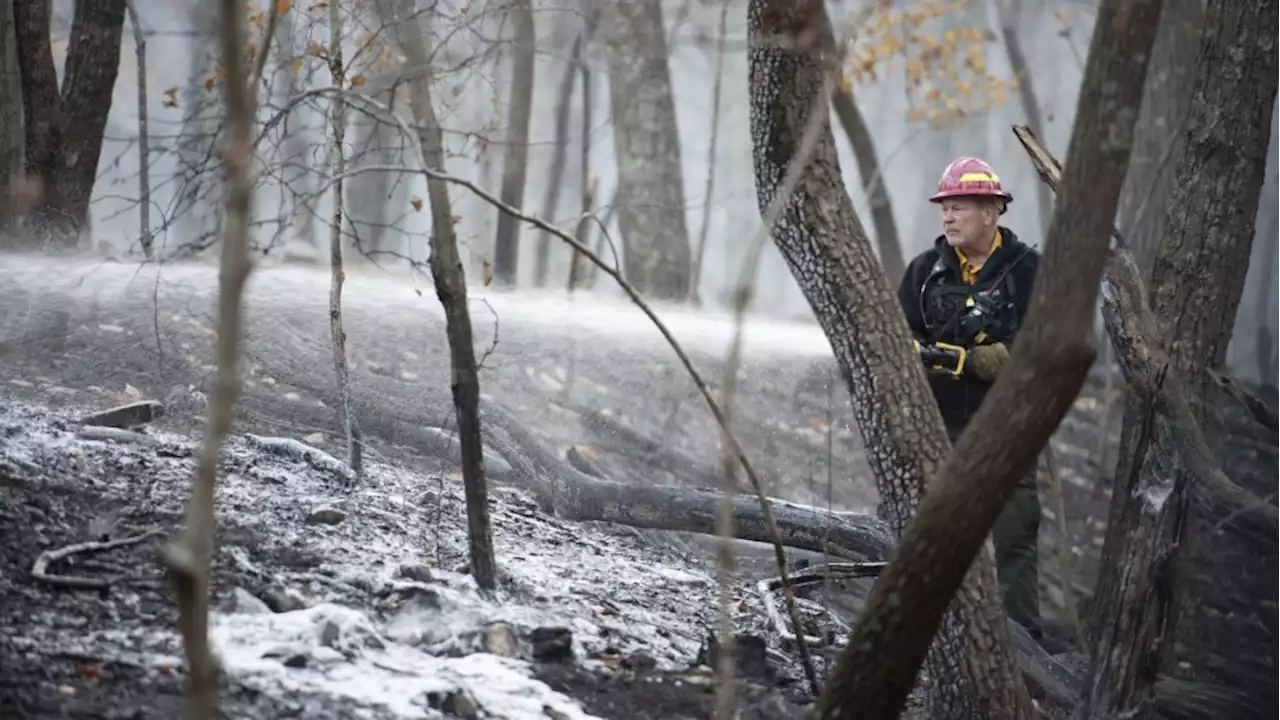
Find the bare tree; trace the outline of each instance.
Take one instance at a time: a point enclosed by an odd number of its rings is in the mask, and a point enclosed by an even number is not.
[[[332,191],[333,205],[330,232],[330,258],[331,280],[329,306],[331,339],[336,380],[342,401],[339,411],[339,422],[345,433],[348,447],[348,464],[354,475],[359,476],[363,470],[363,443],[351,396],[351,384],[346,351],[346,333],[343,325],[342,296],[345,274],[343,259],[343,228],[345,224],[344,201],[344,177],[346,170],[346,100],[335,96],[332,100],[331,114],[332,142],[330,153],[334,179]],[[340,3],[335,1],[329,4],[330,43],[327,61],[334,87],[341,88],[346,84],[346,73],[343,58],[342,17]]]
[[[515,26],[514,51],[511,55],[512,83],[510,90],[507,130],[504,139],[505,147],[500,197],[504,203],[518,208],[523,206],[528,160],[530,121],[533,97],[536,35],[530,0],[512,0],[508,11],[513,17]],[[518,269],[520,224],[508,214],[499,212],[494,246],[493,269],[495,282],[502,286],[513,287],[518,283]]]
[[[181,540],[166,549],[166,558],[174,578],[180,612],[179,623],[187,659],[187,697],[183,714],[185,720],[213,720],[217,715],[218,671],[209,645],[208,632],[210,565],[214,549],[215,493],[222,442],[232,427],[234,411],[240,391],[239,362],[242,327],[242,293],[251,270],[248,238],[253,189],[249,170],[253,159],[251,136],[254,105],[249,70],[244,51],[244,21],[240,3],[235,0],[220,1],[222,59],[227,75],[225,86],[228,132],[223,152],[227,170],[228,184],[226,235],[222,243],[218,309],[215,384],[210,399],[207,427],[191,498],[188,503],[185,531]]]
[[[118,70],[125,9],[124,0],[77,3],[65,64],[64,79],[60,89],[52,55],[49,7],[47,0],[14,0],[15,37],[25,114],[26,150],[25,163],[28,180],[39,186],[41,199],[31,216],[36,241],[58,247],[74,246],[89,221],[89,203],[96,177],[103,136]]]
[[[644,295],[681,301],[687,297],[690,284],[691,252],[685,212],[685,197],[680,145],[660,0],[612,0],[601,7],[604,36],[607,48],[615,152],[618,164],[618,219],[621,232],[626,276]]]
[[[542,217],[551,218],[555,216],[561,189],[565,183],[564,175],[568,156],[568,138],[573,92],[583,61],[583,56],[588,39],[586,29],[575,39],[558,88],[555,121],[553,158],[547,179],[542,208]],[[538,237],[535,254],[534,284],[538,287],[546,287],[550,261],[552,236],[542,232]],[[584,127],[583,144],[589,143],[586,133],[588,129]]]
[[[430,266],[437,295],[444,309],[452,366],[452,391],[461,451],[461,461],[468,518],[471,570],[478,587],[489,592],[496,587],[496,570],[492,544],[479,410],[479,382],[470,317],[468,312],[465,274],[459,253],[447,182],[430,176],[428,181],[428,200],[431,207],[432,225]],[[397,38],[407,57],[404,73],[411,81],[410,103],[416,123],[424,168],[442,171],[445,159],[442,132],[432,103],[434,72],[412,0],[397,0]]]
[[[881,499],[880,513],[898,535],[907,528],[925,490],[926,480],[936,473],[949,450],[941,415],[925,383],[924,371],[913,349],[906,322],[843,185],[825,103],[815,105],[831,60],[824,6],[818,0],[790,3],[779,0],[754,0],[749,4],[751,119],[758,204],[764,212],[778,191],[786,164],[796,156],[810,111],[822,112],[823,127],[814,156],[772,230],[772,236],[831,343],[849,392]],[[1018,680],[996,584],[989,548],[972,563],[969,579],[947,619],[930,658],[931,696],[940,712],[961,714],[986,708],[1002,717],[1023,717],[1029,702]],[[936,625],[922,631],[927,645]],[[887,657],[878,657],[870,663],[883,667]],[[889,704],[900,708],[901,696]]]

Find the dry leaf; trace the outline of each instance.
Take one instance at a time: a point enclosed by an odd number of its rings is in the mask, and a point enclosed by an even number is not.
[[[206,78],[203,85],[207,92],[212,90],[216,83],[214,76],[210,75],[210,76]]]
[[[178,101],[177,96],[178,88],[176,85],[165,90],[163,94],[162,104],[166,107],[173,108],[178,106]]]
[[[352,87],[359,87],[364,85],[367,79],[362,75],[357,75],[351,78],[350,83]]]
[[[410,201],[410,203],[413,208],[415,212],[420,212],[423,206],[423,202],[421,198],[414,196]]]
[[[276,12],[278,17],[287,13],[293,6],[292,0],[278,0],[276,4]]]
[[[294,60],[292,66],[292,72],[295,73],[302,68],[305,63],[303,58],[299,57]]]
[[[491,262],[486,258],[482,260],[483,282],[484,287],[489,287],[493,281],[493,275]]]
[[[313,57],[320,58],[324,57],[326,53],[325,48],[317,43],[312,42],[307,49],[307,54]]]

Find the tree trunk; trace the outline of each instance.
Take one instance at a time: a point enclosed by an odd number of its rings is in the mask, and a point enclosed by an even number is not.
[[[1191,50],[1198,45],[1204,14],[1204,0],[1168,0],[1163,11],[1146,84],[1135,144],[1118,213],[1118,225],[1137,261],[1144,279],[1149,275],[1156,250],[1163,233],[1181,148],[1180,139],[1190,106],[1192,86],[1196,71],[1196,54]]]
[[[823,5],[815,0],[793,3],[778,0],[753,0],[749,5],[751,124],[758,205],[763,213],[779,192],[795,192],[779,214],[771,234],[831,343],[849,392],[881,499],[880,513],[900,535],[912,518],[928,479],[938,469],[948,450],[947,437],[901,311],[842,183],[825,101],[816,105],[832,55],[824,56],[817,44],[831,37]],[[964,591],[946,618],[928,662],[932,699],[939,717],[965,717],[986,708],[1003,717],[1022,717],[1027,707],[1014,664],[989,552],[986,548],[972,564]],[[779,187],[786,169],[802,142],[810,111],[823,112],[816,150],[794,189]],[[890,717],[901,705],[901,695],[882,713],[865,717]],[[847,687],[845,676],[838,674],[829,689]],[[927,647],[936,627],[932,624],[923,636]],[[913,666],[906,678],[908,689],[917,671]],[[874,659],[873,664],[884,664],[888,655]]]
[[[689,291],[691,254],[686,214],[680,145],[660,0],[615,0],[602,10],[608,61],[615,150],[618,166],[618,215],[626,277],[642,294],[662,299],[683,300]]]
[[[14,194],[14,182],[22,176],[23,164],[23,124],[22,87],[16,45],[13,9],[14,0],[0,0],[0,234],[8,229],[17,211]]]
[[[1273,612],[1258,602],[1259,591],[1275,599],[1275,557],[1250,537],[1232,531],[1215,505],[1173,497],[1154,510],[1136,501],[1168,486],[1170,476],[1185,484],[1186,468],[1162,466],[1160,449],[1145,429],[1151,423],[1142,413],[1128,412],[1095,606],[1094,627],[1095,677],[1127,676],[1116,693],[1094,689],[1091,705],[1100,712],[1115,712],[1149,702],[1152,670],[1175,659],[1187,662],[1186,674],[1255,691],[1269,686],[1273,699],[1276,664]],[[1213,411],[1214,385],[1210,370],[1222,370],[1243,288],[1266,165],[1272,111],[1276,96],[1276,0],[1242,4],[1210,0],[1205,16],[1185,132],[1179,140],[1173,186],[1164,215],[1164,238],[1155,252],[1151,293],[1155,337],[1167,350],[1170,368],[1185,384],[1193,418],[1212,440],[1218,429]],[[1140,610],[1141,639],[1113,637],[1119,602],[1142,591],[1155,597]],[[1141,571],[1116,561],[1133,557],[1138,544],[1170,545]],[[1179,605],[1186,601],[1187,621],[1178,624]],[[1239,656],[1241,641],[1253,648],[1249,658]],[[1170,658],[1174,636],[1180,646]],[[1215,669],[1214,655],[1226,662]]]
[[[49,3],[45,0],[14,0],[13,9],[16,45],[22,92],[22,104],[27,121],[25,127],[25,175],[38,197],[31,210],[32,230],[39,235],[46,234],[54,222],[58,228],[64,227],[59,214],[63,202],[59,194],[58,171],[62,164],[62,134],[61,105],[58,92],[58,80],[51,49]]]
[[[59,194],[65,203],[63,208],[77,228],[86,228],[89,217],[89,204],[96,179],[103,138],[118,73],[123,26],[126,9],[125,0],[101,0],[97,2],[77,2],[66,60],[61,95],[61,119],[64,127],[62,157],[63,165],[57,175],[60,185]]]
[[[573,93],[583,56],[586,40],[585,32],[575,38],[570,58],[565,67],[557,95],[553,157],[550,171],[546,177],[547,182],[542,209],[542,217],[550,220],[556,215],[561,189],[565,183],[564,175],[568,157],[568,134]],[[534,283],[535,287],[546,287],[553,237],[548,233],[540,233],[537,241],[535,258]],[[590,128],[583,128],[583,143],[588,141],[586,135]]]
[[[461,451],[461,463],[468,520],[468,535],[472,575],[481,591],[492,591],[496,586],[496,573],[490,524],[479,409],[480,391],[463,265],[460,257],[447,182],[429,177],[427,182],[432,221],[430,267],[437,294],[445,313],[452,372],[451,389]],[[413,78],[410,100],[426,167],[440,171],[445,167],[443,136],[433,104],[433,72],[420,23],[416,18],[413,0],[398,0],[398,25],[409,24],[409,28],[397,31],[398,41],[407,58],[404,77]]]
[[[1018,83],[1018,95],[1027,124],[1036,135],[1044,137],[1044,129],[1037,95],[1025,53],[1021,46],[1018,30],[1021,9],[1023,5],[1022,0],[1000,0],[997,4],[997,13],[1001,29],[1001,34],[1009,61],[1011,70]],[[1047,231],[1053,208],[1053,194],[1043,183],[1037,183],[1036,192],[1037,205],[1040,217],[1039,228],[1041,232]],[[1140,127],[1138,133],[1144,132]]]
[[[533,93],[536,37],[530,0],[514,0],[510,8],[515,20],[514,51],[511,56],[512,75],[500,197],[503,203],[518,209],[523,207],[528,160],[528,147]],[[518,278],[520,224],[507,213],[499,212],[494,246],[493,269],[495,282],[502,287],[516,287]]]
[[[848,92],[838,91],[833,98],[834,109],[852,148],[871,212],[881,267],[890,283],[896,283],[902,278],[905,268],[902,246],[892,210],[892,205],[876,155],[874,143],[869,130],[852,94]]]
[[[1222,369],[1243,287],[1263,180],[1280,64],[1280,2],[1270,0],[1247,5],[1210,0],[1201,40],[1189,114],[1165,225],[1165,238],[1157,249],[1152,274],[1153,337],[1167,349],[1170,375],[1184,382],[1194,424],[1213,420],[1204,407],[1213,393],[1210,371]],[[1192,588],[1192,619],[1178,636],[1188,650],[1212,651],[1216,625],[1228,623],[1204,596],[1228,596],[1236,578],[1206,578],[1200,556],[1241,550],[1244,564],[1258,554],[1230,544],[1248,542],[1217,521],[1211,503],[1188,503],[1188,469],[1182,464],[1170,464],[1152,389],[1138,386],[1130,395],[1093,614],[1091,709],[1098,714],[1115,714],[1133,707],[1146,708],[1152,700],[1155,670],[1169,663],[1182,593]],[[1196,652],[1187,661],[1203,662],[1204,653]],[[1133,597],[1146,598],[1146,602],[1125,605]]]

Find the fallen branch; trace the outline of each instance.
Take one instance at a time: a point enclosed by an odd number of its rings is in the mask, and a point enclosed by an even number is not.
[[[110,587],[110,582],[106,580],[48,573],[49,564],[64,560],[74,555],[89,553],[100,553],[136,545],[160,534],[160,531],[150,531],[140,535],[103,542],[87,542],[42,552],[33,563],[31,574],[36,581],[56,587],[80,589],[104,590]]]
[[[1248,391],[1229,375],[1207,368],[1206,370],[1215,383],[1246,408],[1253,418],[1272,431],[1277,431],[1280,426],[1280,420],[1277,416],[1277,411],[1273,409],[1261,398]]]

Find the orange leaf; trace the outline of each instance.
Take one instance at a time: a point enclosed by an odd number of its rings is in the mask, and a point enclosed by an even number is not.
[[[277,16],[282,16],[290,10],[293,6],[292,0],[277,0],[276,8]]]
[[[410,203],[413,208],[415,212],[420,212],[422,208],[423,202],[421,198],[414,196],[410,201]]]
[[[350,79],[350,83],[352,87],[359,87],[364,85],[367,79],[362,75],[356,75]]]

